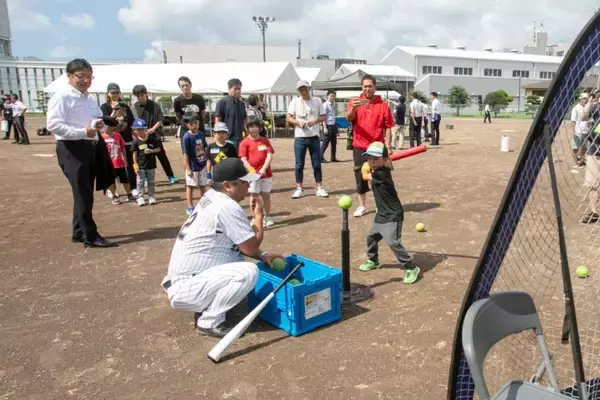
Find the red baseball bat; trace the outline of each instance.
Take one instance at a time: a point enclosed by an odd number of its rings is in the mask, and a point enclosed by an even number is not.
[[[393,161],[399,160],[408,157],[428,151],[427,150],[427,145],[423,144],[416,147],[410,148],[412,149],[405,150],[395,153],[390,156],[390,160]]]

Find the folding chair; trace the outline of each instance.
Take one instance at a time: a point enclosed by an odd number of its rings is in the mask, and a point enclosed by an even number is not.
[[[549,351],[545,343],[539,318],[532,298],[525,292],[510,291],[490,294],[489,298],[479,300],[473,303],[466,313],[462,328],[462,344],[475,386],[475,389],[481,400],[554,400],[571,398],[560,393],[556,376],[553,370]],[[501,387],[494,395],[490,395],[488,388],[483,375],[483,367],[485,359],[490,349],[501,340],[512,335],[529,329],[533,330],[537,338],[543,362],[543,366],[547,372],[552,388],[540,386],[531,382],[513,380]]]

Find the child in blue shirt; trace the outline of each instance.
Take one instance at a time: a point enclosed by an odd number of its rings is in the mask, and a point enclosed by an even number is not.
[[[187,214],[191,215],[194,209],[193,200],[193,192],[194,188],[198,188],[200,193],[200,198],[204,195],[207,184],[206,168],[207,162],[205,151],[208,146],[203,132],[200,132],[200,116],[196,113],[186,113],[183,119],[189,130],[183,137],[182,144],[185,174],[186,174],[186,199],[188,203]]]

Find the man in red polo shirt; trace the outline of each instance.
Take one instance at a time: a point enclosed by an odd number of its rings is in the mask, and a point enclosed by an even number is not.
[[[368,148],[370,144],[376,141],[385,142],[389,155],[392,155],[391,142],[391,130],[394,126],[395,122],[390,108],[387,102],[383,101],[381,97],[375,94],[376,90],[376,78],[370,75],[365,75],[362,79],[362,93],[359,97],[351,99],[346,110],[346,117],[352,124],[353,129],[352,132],[353,136],[352,141],[353,150],[354,170],[359,202],[359,206],[354,213],[354,217],[360,217],[366,214],[366,194],[369,190],[368,182],[362,179],[361,168],[366,159],[362,154]]]

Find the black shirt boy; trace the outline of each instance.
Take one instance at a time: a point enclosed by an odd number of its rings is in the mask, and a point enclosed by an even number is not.
[[[191,113],[195,113],[199,115],[200,121],[200,131],[204,132],[204,126],[206,122],[203,119],[203,112],[206,108],[205,101],[202,95],[193,93],[191,98],[185,98],[182,94],[175,98],[173,102],[174,108],[175,113],[178,119],[178,123],[181,125],[183,116],[186,112]]]
[[[404,212],[403,207],[398,197],[397,191],[392,178],[391,170],[387,167],[383,167],[377,169],[372,172],[372,189],[377,209],[377,212],[374,221],[376,223],[383,224],[393,222],[403,221],[404,217]]]
[[[243,138],[244,125],[247,116],[245,103],[240,99],[236,99],[229,95],[227,95],[217,102],[215,110],[215,115],[219,117],[220,121],[225,123],[227,125],[229,132],[228,140],[241,141]]]
[[[144,142],[139,138],[135,138],[131,146],[131,151],[137,154],[137,162],[139,169],[143,170],[147,170],[156,169],[156,153],[145,154],[145,148],[154,149],[152,150],[160,148],[160,142],[154,137],[149,134]]]
[[[219,146],[216,142],[209,145],[206,150],[206,158],[210,160],[212,166],[214,166],[222,160],[226,158],[237,158],[238,154],[236,148],[233,144],[226,142],[224,146]]]
[[[396,106],[395,113],[395,124],[400,126],[404,126],[405,124],[405,118],[406,108],[405,104],[401,103],[400,103]]]

